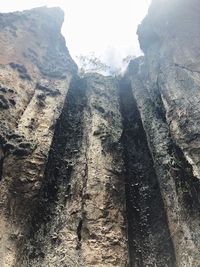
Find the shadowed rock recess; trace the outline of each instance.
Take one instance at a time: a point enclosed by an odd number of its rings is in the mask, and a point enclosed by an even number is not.
[[[59,8],[37,8],[29,11],[0,14],[0,263],[1,267],[154,267],[200,267],[200,101],[200,55],[199,51],[200,35],[200,5],[198,0],[153,0],[146,17],[138,28],[139,40],[144,56],[131,61],[123,77],[107,77],[93,73],[79,77],[76,65],[70,56],[63,37],[60,33],[64,15]]]

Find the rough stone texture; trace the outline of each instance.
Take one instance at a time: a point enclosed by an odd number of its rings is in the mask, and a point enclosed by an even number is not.
[[[87,266],[108,267],[117,266],[122,267],[126,266],[128,253],[125,220],[125,197],[122,152],[120,141],[122,129],[117,82],[112,78],[107,78],[97,74],[86,75],[83,80],[75,79],[70,88],[62,114],[57,125],[48,164],[46,169],[44,189],[39,199],[44,199],[34,216],[32,233],[25,246],[22,259],[17,266]]]
[[[199,101],[200,61],[199,47],[200,33],[199,0],[153,0],[147,16],[139,27],[138,32],[141,47],[146,55],[131,62],[124,78],[120,79],[94,74],[88,74],[81,78],[76,73],[76,66],[69,54],[60,31],[63,19],[63,12],[57,8],[42,8],[8,14],[0,14],[0,184],[0,266],[5,267],[93,267],[155,267],[200,267],[200,219],[199,214],[200,165],[199,156],[200,132]]]
[[[128,231],[129,257],[129,266],[175,266],[174,250],[171,237],[169,232],[167,219],[158,181],[157,173],[156,173],[152,157],[148,146],[145,129],[144,129],[137,105],[132,93],[131,85],[126,79],[122,79],[120,83],[121,112],[123,119],[123,127],[122,142],[124,150],[123,157],[124,158],[126,187],[126,203],[127,207],[126,211]]]
[[[34,202],[41,185],[45,168],[47,158],[53,136],[55,123],[62,109],[65,97],[67,93],[72,75],[76,70],[76,66],[73,62],[65,46],[65,42],[60,32],[64,16],[63,12],[58,8],[48,9],[44,7],[28,11],[4,14],[0,14],[0,174],[1,182],[0,193],[1,197],[0,208],[0,234],[1,238],[0,247],[0,266],[10,266],[15,263],[16,253],[16,244],[23,235],[24,228],[34,207]]]
[[[184,155],[193,167],[194,175],[200,178],[199,161],[199,152],[198,148],[199,144],[200,121],[199,108],[200,97],[199,88],[200,66],[199,44],[200,35],[199,26],[200,22],[199,11],[200,6],[198,0],[175,0],[166,2],[157,0],[153,2],[148,15],[144,20],[138,31],[139,38],[141,46],[145,53],[145,61],[150,71],[150,65],[152,70],[149,73],[150,79],[155,83],[157,82],[160,87],[160,92],[163,103],[166,110],[166,116],[172,133],[177,143],[183,151]]]
[[[176,259],[176,266],[200,266],[200,227],[199,223],[200,219],[199,208],[200,179],[199,158],[200,152],[199,127],[200,123],[199,110],[200,97],[199,93],[200,85],[199,81],[200,77],[199,66],[200,68],[199,46],[200,34],[199,27],[200,23],[199,10],[200,6],[198,1],[178,0],[168,1],[154,0],[146,17],[138,29],[139,40],[145,56],[138,59],[130,63],[127,75],[128,75],[131,81],[133,94],[139,109],[153,159],[157,176],[160,186],[161,193],[163,198],[171,236],[173,242]]]
[[[86,128],[87,134],[85,142],[87,163],[87,173],[88,177],[85,192],[87,196],[83,208],[85,215],[85,219],[83,214],[82,252],[83,262],[83,266],[97,266],[101,267],[106,266],[125,266],[127,262],[127,255],[128,251],[127,246],[126,230],[124,217],[125,213],[125,196],[123,170],[122,151],[120,140],[122,132],[122,125],[119,104],[118,89],[116,79],[93,75],[86,78],[87,86],[88,89],[86,93],[88,100],[88,107],[85,115],[87,127]]]

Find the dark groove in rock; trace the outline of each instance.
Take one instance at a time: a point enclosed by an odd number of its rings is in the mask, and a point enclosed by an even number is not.
[[[80,243],[82,238],[81,234],[83,221],[81,218],[77,227],[77,234],[78,240]]]
[[[185,158],[185,157],[181,149],[177,146],[173,140],[172,139],[172,144],[170,148],[169,147],[169,152],[172,158],[172,163],[170,167],[169,165],[170,173],[174,178],[176,186],[177,193],[179,198],[179,201],[182,205],[184,209],[183,214],[188,217],[188,215],[193,216],[200,216],[200,180],[193,175],[192,167]]]
[[[4,157],[0,157],[0,182],[2,180],[3,172],[3,167]]]
[[[64,207],[71,194],[70,178],[80,150],[83,133],[83,128],[82,124],[83,120],[83,110],[86,105],[84,82],[77,77],[72,80],[61,115],[57,122],[46,168],[44,182],[39,196],[38,197],[38,204],[35,209],[31,224],[30,230],[26,238],[29,240],[24,240],[25,245],[21,245],[25,248],[19,257],[18,262],[19,266],[30,266],[26,264],[33,260],[37,259],[37,261],[42,260],[45,255],[45,242],[49,243],[49,232],[52,224],[56,219],[58,228],[62,223],[61,215]],[[78,236],[81,241],[80,231],[82,224],[80,222],[77,231]]]
[[[84,216],[85,212],[84,209],[86,200],[85,195],[87,187],[88,177],[88,157],[87,152],[88,154],[88,148],[89,146],[87,136],[85,139],[86,144],[84,156],[85,158],[85,163],[83,179],[83,186],[81,192],[81,217],[79,221],[79,223],[77,229],[77,250],[81,248],[82,230],[83,230]]]
[[[132,267],[157,266],[161,267],[168,266],[175,266],[175,261],[174,250],[169,231],[162,198],[159,187],[150,152],[148,146],[144,129],[143,128],[139,112],[132,94],[130,84],[122,80],[120,85],[121,109],[123,120],[123,128],[122,143],[124,147],[124,159],[126,171],[126,199],[127,211],[128,231],[129,253],[129,266]]]
[[[177,67],[181,68],[188,71],[195,73],[200,73],[200,71],[198,70],[194,70],[186,66],[181,65],[177,63],[173,64]]]
[[[188,216],[188,214],[196,216],[200,216],[200,180],[193,175],[192,167],[186,159],[183,152],[175,142],[172,137],[169,129],[169,133],[170,143],[168,151],[171,157],[171,165],[167,167],[169,167],[169,173],[174,179],[179,200],[184,209],[183,212],[184,216]],[[156,115],[159,116],[161,115],[162,120],[167,124],[166,112],[164,106],[161,95],[161,89],[157,78],[157,92],[159,96],[160,101],[159,102],[159,107],[156,111]],[[180,67],[177,63],[175,65]],[[170,127],[167,125],[168,128]]]

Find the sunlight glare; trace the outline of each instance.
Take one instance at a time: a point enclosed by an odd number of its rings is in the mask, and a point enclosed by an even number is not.
[[[62,28],[62,32],[65,37],[67,47],[75,61],[77,55],[86,55],[92,52],[103,60],[108,64],[115,64],[116,66],[120,64],[123,58],[129,55],[140,55],[141,53],[136,33],[138,24],[142,21],[147,12],[150,0],[83,0],[37,0],[33,1],[21,0],[16,1],[10,0],[0,2],[0,12],[7,12],[19,10],[23,10],[45,5],[50,7],[59,6],[65,11],[65,21]]]

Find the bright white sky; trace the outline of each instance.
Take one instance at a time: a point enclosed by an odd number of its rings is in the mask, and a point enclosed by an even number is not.
[[[108,64],[118,66],[123,58],[129,55],[138,55],[141,53],[138,42],[136,33],[138,24],[140,23],[146,14],[151,0],[2,0],[0,3],[0,12],[7,12],[28,9],[35,7],[47,5],[48,6],[59,6],[65,11],[65,21],[62,30],[62,32],[65,37],[67,46],[74,60],[76,60],[76,56],[82,55],[86,55],[92,52]]]

